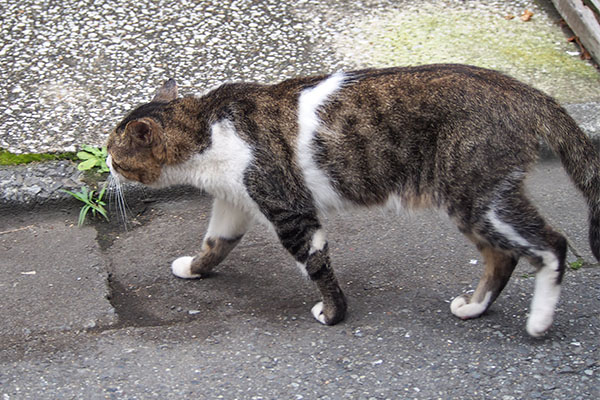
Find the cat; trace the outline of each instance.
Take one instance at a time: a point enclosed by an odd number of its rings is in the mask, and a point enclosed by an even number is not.
[[[199,278],[205,276],[230,253],[253,222],[262,221],[273,227],[281,243],[321,292],[321,300],[310,311],[322,324],[333,325],[344,319],[348,304],[331,267],[326,236],[319,216],[348,207],[398,205],[408,208],[436,207],[445,211],[484,256],[484,274],[472,295],[461,294],[451,302],[451,313],[462,319],[476,318],[486,311],[504,288],[520,257],[525,257],[537,268],[535,287],[526,329],[532,337],[542,336],[552,324],[564,272],[567,240],[545,222],[524,194],[523,181],[543,139],[560,158],[568,174],[586,198],[589,208],[589,240],[594,257],[600,258],[600,159],[596,148],[556,100],[531,87],[498,72],[467,65],[443,64],[363,70],[289,79],[277,84],[227,83],[199,97],[178,97],[176,83],[172,78],[159,88],[153,100],[132,110],[108,137],[108,163],[113,176],[120,180],[135,181],[155,188],[190,183],[214,196],[212,215],[199,254],[177,258],[172,264],[172,272],[180,278]]]

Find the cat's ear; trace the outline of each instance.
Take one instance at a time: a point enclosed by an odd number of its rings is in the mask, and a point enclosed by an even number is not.
[[[142,120],[134,120],[127,123],[125,130],[126,135],[139,144],[143,146],[149,147],[152,143],[153,136],[152,131],[152,127],[149,123]]]
[[[162,85],[156,92],[152,102],[169,102],[176,99],[178,91],[177,86],[175,79],[171,78]]]

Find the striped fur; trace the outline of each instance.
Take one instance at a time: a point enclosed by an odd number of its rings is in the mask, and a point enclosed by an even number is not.
[[[117,127],[108,140],[109,162],[113,176],[158,187],[186,183],[202,188],[215,197],[214,211],[200,252],[195,257],[181,257],[172,263],[173,274],[186,279],[205,276],[229,254],[255,220],[269,225],[306,275],[314,281],[323,298],[311,311],[319,323],[334,324],[345,318],[346,301],[331,267],[326,236],[319,217],[325,213],[355,206],[436,207],[445,210],[482,253],[485,263],[485,272],[473,296],[461,295],[451,303],[451,312],[462,319],[476,318],[487,310],[505,286],[520,257],[527,257],[538,269],[527,331],[533,336],[541,336],[551,325],[565,267],[566,240],[542,219],[523,193],[523,180],[530,165],[536,160],[540,138],[547,141],[561,158],[565,168],[588,201],[590,212],[590,243],[595,257],[600,257],[600,159],[595,148],[564,110],[552,99],[534,89],[494,71],[463,65],[432,65],[419,67],[366,70],[286,80],[273,86],[244,83],[225,84],[199,97],[177,97],[177,87],[171,79],[162,87],[152,101],[133,110]]]

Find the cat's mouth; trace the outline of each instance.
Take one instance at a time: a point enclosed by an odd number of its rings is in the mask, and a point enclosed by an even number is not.
[[[137,169],[135,170],[126,168],[116,163],[110,153],[107,158],[106,163],[114,180],[121,185],[122,183],[129,184],[140,184],[153,188],[161,188],[166,185],[161,184],[161,175],[156,176],[146,171]]]
[[[112,155],[109,154],[106,160],[106,163],[110,171],[111,176],[119,183],[140,183],[137,180],[128,178],[125,174],[123,169],[117,165],[113,160]],[[124,172],[120,172],[120,170]]]
[[[106,163],[110,171],[111,176],[116,180],[120,182],[123,181],[127,181],[127,178],[126,178],[116,170],[112,156],[112,155],[109,154],[106,160]]]

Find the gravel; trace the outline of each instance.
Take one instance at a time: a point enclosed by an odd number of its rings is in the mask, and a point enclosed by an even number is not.
[[[38,163],[26,166],[4,167],[0,167],[0,204],[5,203],[29,204],[38,203],[43,203],[55,200],[60,200],[70,197],[67,193],[62,192],[62,190],[78,190],[83,184],[81,180],[82,176],[82,172],[78,171],[74,163],[67,161],[59,161],[55,162]]]
[[[560,16],[549,2],[511,1],[440,1],[427,0],[407,2],[400,7],[373,7],[364,13],[331,16],[334,28],[331,33],[335,37],[338,53],[345,61],[378,67],[395,65],[442,63],[466,63],[499,70],[548,93],[563,103],[580,103],[600,100],[600,77],[597,69],[592,63],[581,61],[578,47],[566,38],[573,34],[560,28]],[[526,9],[532,13],[531,20],[523,21],[520,17]]]
[[[131,107],[148,100],[155,88],[169,76],[178,79],[183,92],[196,93],[227,80],[243,80],[273,82],[289,77],[364,66],[434,62],[443,54],[450,60],[475,62],[481,65],[512,63],[511,59],[491,60],[492,52],[482,52],[480,43],[461,37],[460,41],[446,41],[443,48],[416,47],[408,52],[381,37],[381,29],[400,29],[411,17],[432,13],[431,2],[377,0],[347,1],[302,0],[289,3],[278,0],[256,1],[179,1],[166,6],[160,1],[145,0],[117,5],[108,1],[87,2],[71,0],[55,3],[33,0],[14,2],[0,0],[3,19],[0,31],[4,41],[0,45],[0,70],[4,79],[0,89],[0,97],[6,100],[6,107],[0,118],[0,147],[16,152],[75,151],[81,144],[102,145],[112,127]],[[505,21],[502,14],[519,14],[526,8],[531,8],[535,14],[530,26],[552,31],[547,46],[554,49],[557,40],[566,39],[555,22],[557,13],[549,9],[524,1],[484,2],[476,7],[467,2],[445,2],[444,7],[435,6],[446,15],[478,14],[486,24],[489,18]],[[516,70],[507,64],[505,69],[524,74],[534,81],[545,66],[532,67],[528,64],[517,64]],[[445,30],[433,32],[444,39],[450,33]],[[507,35],[506,42],[526,39]],[[509,31],[522,25],[495,27]],[[450,30],[462,25],[460,18],[456,24],[447,26]],[[465,53],[476,53],[477,57],[465,58]],[[577,50],[571,45],[563,51]],[[464,25],[472,25],[472,21],[464,21]]]
[[[306,32],[306,21],[297,16],[291,4],[275,0],[261,1],[203,2],[181,1],[165,6],[159,2],[147,0],[116,6],[110,1],[83,2],[71,1],[52,3],[36,1],[11,2],[0,0],[3,15],[2,32],[3,42],[0,48],[0,69],[5,82],[0,88],[0,97],[7,99],[7,110],[0,118],[0,147],[16,152],[74,151],[81,144],[101,145],[113,125],[133,106],[147,100],[156,87],[169,76],[177,78],[184,91],[199,91],[227,80],[276,81],[290,76],[320,72],[338,68],[333,52],[324,47],[315,51],[318,32]]]

